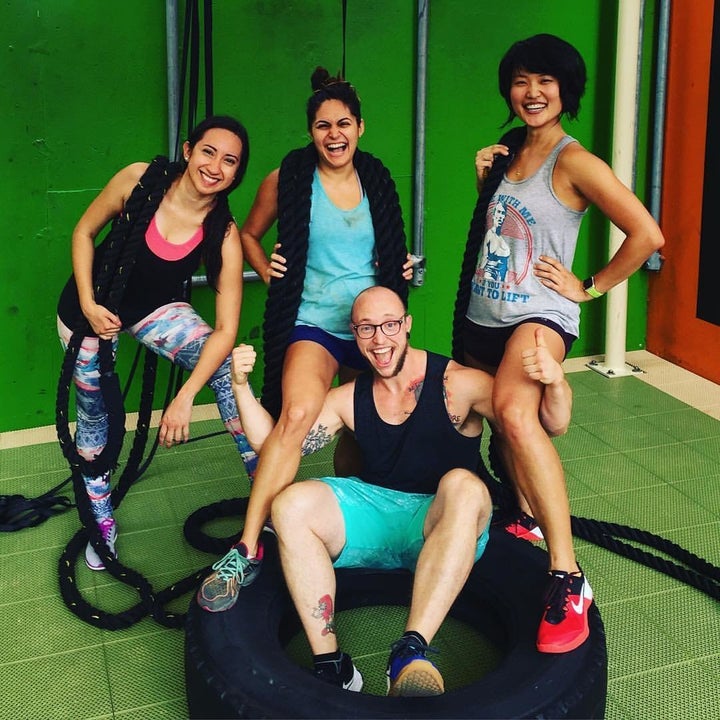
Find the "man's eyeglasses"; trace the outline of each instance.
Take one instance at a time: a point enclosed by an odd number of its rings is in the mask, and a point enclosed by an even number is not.
[[[362,339],[370,339],[374,337],[379,327],[385,336],[391,337],[397,335],[406,316],[404,316],[396,320],[388,320],[379,324],[364,323],[360,324],[351,324],[352,330]]]

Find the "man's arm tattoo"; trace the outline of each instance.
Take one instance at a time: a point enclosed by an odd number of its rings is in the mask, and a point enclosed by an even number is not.
[[[328,432],[328,427],[321,424],[315,429],[311,429],[304,440],[302,448],[302,456],[308,455],[317,451],[329,444],[332,440],[334,436]]]
[[[442,389],[443,397],[448,415],[449,418],[454,427],[459,428],[462,424],[462,419],[459,415],[455,414],[450,411],[450,402],[449,395],[447,389],[447,383],[448,379],[446,374],[443,379],[443,385]]]

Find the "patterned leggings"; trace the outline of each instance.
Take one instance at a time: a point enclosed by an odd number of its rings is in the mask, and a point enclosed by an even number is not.
[[[212,329],[187,302],[175,302],[161,307],[125,331],[146,347],[187,371],[193,371],[203,346]],[[99,383],[99,341],[97,337],[85,337],[81,343],[73,375],[76,392],[77,416],[76,446],[79,454],[91,462],[105,447],[108,434],[108,418]],[[230,375],[230,358],[228,357],[206,383],[214,392],[222,421],[235,441],[251,481],[257,465],[257,457],[247,441],[239,421],[238,411],[231,388]],[[83,476],[94,514],[98,521],[112,516],[110,497],[109,472],[97,477]],[[62,345],[66,348],[73,333],[58,317],[58,331]],[[117,337],[113,344],[113,354],[117,349]]]

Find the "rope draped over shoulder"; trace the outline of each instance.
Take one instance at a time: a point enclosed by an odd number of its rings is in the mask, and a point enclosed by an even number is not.
[[[273,279],[270,284],[264,315],[264,363],[265,367],[262,400],[264,407],[277,419],[282,404],[281,379],[284,358],[289,339],[297,316],[304,282],[307,256],[313,175],[318,161],[317,151],[310,145],[290,152],[281,163],[278,184],[278,241],[282,246],[280,251],[286,259],[288,269],[285,277]],[[371,154],[356,149],[354,163],[364,190],[368,198],[374,229],[378,284],[393,290],[407,303],[408,283],[402,277],[402,268],[407,253],[405,233],[397,191],[388,169]]]
[[[503,135],[497,143],[508,145],[510,152],[508,156],[497,155],[479,194],[470,225],[467,242],[463,258],[453,317],[452,357],[456,362],[464,363],[464,347],[462,335],[462,327],[469,303],[471,288],[471,280],[476,267],[481,245],[487,228],[486,218],[489,202],[497,189],[507,168],[526,136],[526,129],[522,127],[512,129]]]
[[[168,188],[182,167],[158,155],[150,164],[131,193],[121,213],[114,221],[104,241],[104,252],[101,263],[94,270],[93,285],[95,300],[117,314],[140,245],[143,241],[149,224]],[[124,432],[124,415],[117,377],[114,372],[111,341],[101,340],[99,344],[102,391],[110,417],[108,445],[93,462],[88,462],[78,454],[68,427],[68,398],[74,368],[82,337],[95,335],[86,318],[82,316],[76,319],[59,378],[56,408],[56,428],[61,448],[73,471],[78,470],[87,475],[100,475],[116,466]]]

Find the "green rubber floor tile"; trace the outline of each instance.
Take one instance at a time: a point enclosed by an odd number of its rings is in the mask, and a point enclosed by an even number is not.
[[[4,483],[8,478],[15,482],[31,483],[49,489],[63,480],[63,471],[66,478],[70,474],[67,463],[58,444],[54,443],[45,443],[38,445],[22,446],[3,449],[0,467],[0,488],[4,494]],[[50,477],[51,483],[46,482]]]
[[[628,413],[633,416],[638,416],[686,409],[690,406],[685,403],[636,378],[629,377],[618,380],[612,379],[612,384],[619,382],[623,383],[622,386],[618,386],[617,391],[609,395],[613,402],[627,409]]]
[[[647,422],[641,417],[618,419],[611,422],[598,423],[584,426],[587,430],[603,442],[615,450],[619,451],[652,448],[663,445],[674,445],[678,443],[676,439],[664,433],[656,427]]]
[[[632,488],[649,488],[664,484],[660,478],[622,455],[618,454],[613,454],[606,456],[589,458],[563,459],[563,465],[567,474],[579,479],[597,495],[609,495]]]
[[[719,430],[717,434],[713,437],[697,439],[687,440],[686,443],[689,447],[712,460],[717,464],[720,460],[720,423],[718,423]]]
[[[34,659],[32,662],[21,662],[0,666],[0,686],[2,690],[2,702],[0,706],[0,717],[4,720],[103,720],[113,717],[111,696],[103,647],[97,646]]]
[[[58,594],[58,562],[61,552],[59,547],[48,550],[24,552],[3,556],[0,578],[4,590],[0,597],[0,605],[22,602],[32,599],[55,598]],[[81,588],[94,587],[95,581],[85,564],[83,554],[81,562],[76,564],[76,585]]]
[[[594,544],[583,545],[578,558],[591,583],[596,595],[600,598],[598,606],[608,605],[647,598],[652,607],[658,612],[662,607],[662,597],[656,596],[676,591],[683,584],[657,570],[645,566],[625,557]]]
[[[582,499],[596,497],[597,493],[589,487],[582,480],[567,472],[566,471],[565,477],[568,496],[571,503],[578,501]]]
[[[712,523],[717,517],[671,485],[662,485],[654,488],[651,493],[643,489],[619,493],[607,498],[610,503],[617,506],[618,510],[623,512],[626,519],[625,524],[661,535],[676,528]]]
[[[166,630],[161,632],[139,636],[106,644],[107,665],[112,691],[113,706],[116,712],[128,711],[167,702],[174,702],[185,697],[184,677],[182,672],[183,660],[184,637],[182,631]]]
[[[713,523],[684,528],[680,528],[664,533],[664,537],[706,561],[720,567],[720,520]]]
[[[694,478],[711,476],[717,473],[718,463],[685,443],[680,443],[675,445],[636,450],[626,450],[624,453],[629,459],[669,482]]]
[[[676,642],[674,638],[667,634],[661,623],[656,622],[656,617],[661,608],[662,597],[634,599],[609,605],[600,603],[601,611],[606,633],[609,661],[608,678],[614,679],[646,672],[665,666],[687,662],[692,657],[687,649]]]
[[[601,457],[606,456],[615,452],[610,446],[603,442],[584,427],[578,426],[572,426],[565,435],[559,437],[553,438],[553,443],[558,453],[563,461],[586,457]]]
[[[164,702],[134,708],[126,711],[115,711],[114,716],[115,720],[175,720],[188,717],[187,701],[184,696]]]
[[[644,416],[644,421],[656,427],[662,432],[681,441],[691,441],[703,439],[717,438],[720,434],[720,421],[693,408],[687,407],[673,411]]]
[[[689,655],[701,658],[707,658],[714,654],[720,653],[720,607],[717,600],[694,588],[687,586],[682,586],[675,591],[663,595],[663,606],[657,621],[663,624],[665,631],[679,645],[687,649]]]
[[[4,642],[0,644],[0,664],[12,663],[17,661],[43,657],[81,648],[91,648],[102,642],[102,635],[100,631],[76,620],[58,596],[35,599],[4,605],[0,614],[0,638],[16,638],[15,642]]]
[[[595,394],[583,397],[575,394],[573,398],[572,425],[587,427],[592,426],[598,423],[604,423],[624,420],[628,415],[627,410],[606,397]]]
[[[673,487],[680,493],[693,500],[700,506],[712,513],[716,518],[720,519],[720,475],[714,475],[714,476],[677,481],[673,483]]]
[[[717,679],[707,673],[700,664],[689,661],[672,665],[666,665],[635,676],[610,680],[609,687],[615,704],[630,717],[640,720],[716,720],[720,715],[718,711],[718,690]]]

